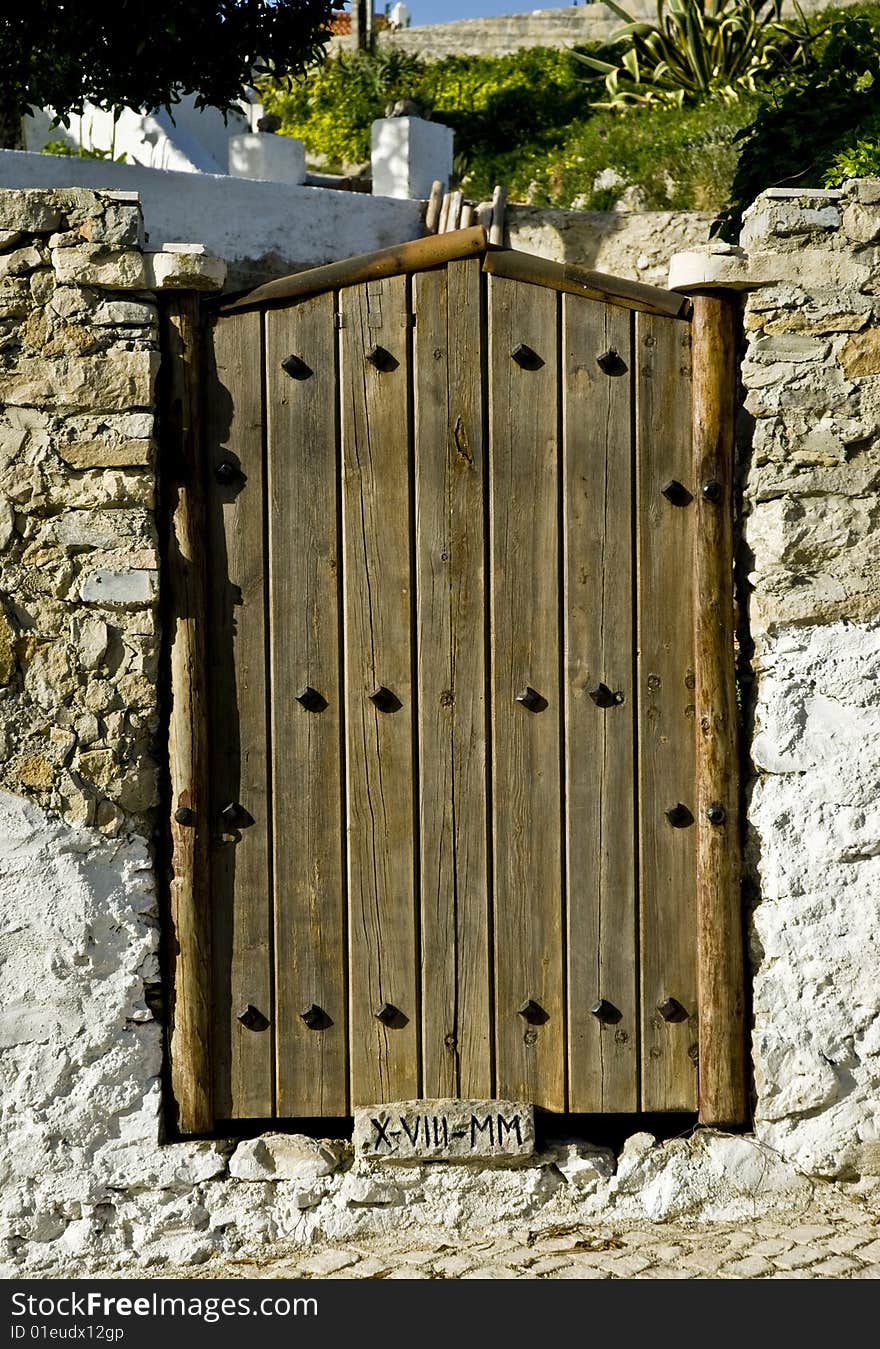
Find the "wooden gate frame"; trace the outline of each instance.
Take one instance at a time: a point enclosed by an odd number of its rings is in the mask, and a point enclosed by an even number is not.
[[[748,1121],[744,1024],[743,953],[737,711],[734,674],[733,495],[737,312],[733,299],[715,293],[686,297],[513,251],[490,248],[480,227],[418,240],[281,279],[224,304],[224,312],[297,298],[321,290],[420,270],[483,253],[485,271],[623,306],[691,318],[693,398],[693,479],[695,486],[694,600],[697,764],[697,957],[698,963],[699,1123],[734,1127]],[[204,451],[201,423],[202,297],[197,291],[169,295],[163,306],[164,361],[167,367],[163,462],[168,503],[165,545],[169,634],[168,682],[170,699],[168,750],[170,789],[170,1075],[180,1134],[209,1134],[214,1126],[211,1054],[211,957],[208,794]]]

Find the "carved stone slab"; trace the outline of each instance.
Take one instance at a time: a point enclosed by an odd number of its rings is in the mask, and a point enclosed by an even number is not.
[[[355,1111],[354,1142],[356,1156],[367,1159],[404,1163],[440,1161],[507,1164],[529,1158],[535,1153],[534,1108],[531,1104],[507,1101],[441,1099],[398,1102],[361,1108]]]

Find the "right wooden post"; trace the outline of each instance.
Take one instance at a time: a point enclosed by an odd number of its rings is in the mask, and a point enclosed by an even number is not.
[[[699,1121],[705,1125],[728,1126],[746,1123],[748,1110],[746,1086],[737,713],[734,661],[733,515],[734,430],[736,374],[736,313],[732,299],[706,295],[693,296],[693,429],[694,489],[697,511],[695,547],[695,630],[698,811],[697,904],[699,1034]]]

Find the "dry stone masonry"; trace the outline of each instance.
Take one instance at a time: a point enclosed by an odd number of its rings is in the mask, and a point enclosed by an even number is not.
[[[744,464],[742,568],[750,634],[754,645],[748,856],[754,902],[751,937],[757,1135],[808,1173],[839,1176],[880,1173],[880,670],[880,180],[865,180],[836,191],[769,190],[746,212],[739,248],[715,245],[673,259],[672,280],[682,285],[735,287],[746,291],[743,438],[750,443]]]
[[[739,1137],[705,1130],[660,1144],[648,1133],[633,1134],[619,1154],[579,1137],[534,1138],[530,1111],[507,1103],[413,1102],[362,1112],[354,1140],[275,1134],[184,1143],[164,1140],[158,866],[154,849],[160,772],[156,384],[160,364],[157,290],[220,286],[224,265],[190,244],[144,252],[138,203],[126,195],[77,189],[0,192],[0,950],[0,1268],[8,1277],[130,1268],[155,1271],[315,1246],[314,1273],[332,1272],[334,1243],[405,1238],[467,1248],[478,1230],[492,1241],[590,1223],[736,1219],[804,1208],[818,1178],[841,1178],[859,1203],[875,1194],[880,1166],[880,807],[880,582],[876,566],[880,506],[880,183],[860,182],[837,194],[764,194],[748,216],[740,249],[717,245],[676,259],[681,284],[722,284],[746,291],[743,438],[744,545],[754,686],[743,684],[753,726],[748,846],[756,1105],[754,1133]],[[469,1148],[475,1118],[487,1166],[455,1155],[461,1129]],[[503,1114],[503,1149],[487,1138],[486,1120]],[[391,1134],[402,1167],[378,1160]]]

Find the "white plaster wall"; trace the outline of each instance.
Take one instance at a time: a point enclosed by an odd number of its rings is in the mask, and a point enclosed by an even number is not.
[[[81,186],[98,190],[111,188],[135,191],[140,195],[149,247],[157,250],[169,242],[198,242],[229,264],[230,286],[374,250],[422,236],[424,203],[307,187],[233,178],[218,175],[165,172],[130,165],[13,151],[0,151],[0,188],[49,188]]]
[[[880,1174],[880,620],[869,623],[832,623],[825,626],[787,627],[762,642],[757,664],[758,696],[752,758],[758,775],[750,802],[750,863],[760,883],[761,898],[753,915],[754,1007],[754,1053],[757,1095],[756,1134],[811,1175]]]

